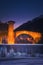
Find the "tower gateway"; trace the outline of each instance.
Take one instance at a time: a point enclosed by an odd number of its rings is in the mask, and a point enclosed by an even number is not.
[[[4,22],[0,22],[0,44],[14,44],[15,41],[14,36],[14,23],[16,22],[12,21],[9,21],[5,23]]]
[[[8,21],[8,44],[14,44],[15,41],[14,36],[14,23],[16,22],[12,21]]]

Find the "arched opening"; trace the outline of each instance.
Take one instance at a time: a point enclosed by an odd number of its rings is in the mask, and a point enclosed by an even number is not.
[[[20,34],[20,35],[16,37],[16,43],[33,43],[34,41],[33,37],[27,34]]]

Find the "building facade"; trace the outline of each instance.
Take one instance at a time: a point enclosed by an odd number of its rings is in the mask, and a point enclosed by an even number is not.
[[[14,44],[14,31],[13,33],[14,27],[14,21],[7,21],[9,22],[5,23],[0,22],[0,44],[5,44],[3,43],[7,44],[11,44],[11,43]],[[13,42],[13,43],[12,43],[12,42]]]
[[[14,28],[14,23],[16,22],[13,21],[7,21],[9,22],[5,23],[0,22],[0,44],[13,44],[18,43],[16,44],[21,43],[30,43],[35,44],[33,43],[38,43],[38,42],[41,38],[42,34],[41,36],[41,33],[37,32],[35,32],[27,30],[18,30],[20,31],[16,30],[16,32]]]

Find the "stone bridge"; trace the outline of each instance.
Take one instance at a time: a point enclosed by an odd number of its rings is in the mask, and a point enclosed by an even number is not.
[[[33,43],[37,43],[39,41],[41,37],[41,33],[29,31],[24,31],[26,30],[22,31],[17,31],[15,34],[16,39],[19,35],[24,34],[30,35],[33,39],[34,40]]]

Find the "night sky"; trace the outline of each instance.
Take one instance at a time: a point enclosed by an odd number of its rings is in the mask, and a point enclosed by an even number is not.
[[[4,22],[8,21],[9,20],[13,20],[17,23],[15,23],[15,28],[27,21],[30,20],[31,20],[36,17],[43,14],[43,0],[0,0],[0,20]]]

